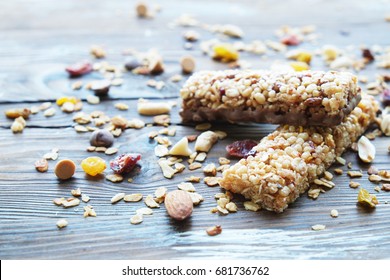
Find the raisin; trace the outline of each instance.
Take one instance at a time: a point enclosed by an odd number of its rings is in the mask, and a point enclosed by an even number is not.
[[[131,171],[135,166],[137,162],[141,159],[141,155],[137,154],[127,153],[128,154],[123,154],[116,157],[114,160],[110,161],[110,166],[113,171],[118,174],[126,173]]]
[[[301,42],[301,41],[296,35],[292,34],[293,35],[289,35],[281,39],[281,43],[289,46],[295,46],[300,44]]]
[[[255,155],[256,153],[252,148],[256,146],[259,143],[253,140],[248,139],[246,140],[242,140],[233,142],[233,143],[226,146],[226,150],[230,156],[232,156],[242,158],[247,157],[250,155]]]
[[[371,62],[375,59],[371,51],[369,50],[371,49],[363,49],[362,52],[363,59],[364,58],[368,61],[366,62]]]
[[[386,89],[382,92],[381,97],[381,99],[383,103],[384,106],[389,106],[390,104],[390,89]]]
[[[65,69],[69,74],[72,77],[78,77],[89,73],[93,71],[92,65],[88,62],[80,62],[67,66]]]

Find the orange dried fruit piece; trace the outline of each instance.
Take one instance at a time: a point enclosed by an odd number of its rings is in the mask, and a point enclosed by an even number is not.
[[[358,196],[358,200],[359,204],[373,208],[375,208],[378,203],[378,201],[375,195],[370,194],[366,189],[361,188],[359,191]]]
[[[81,166],[85,173],[91,176],[95,176],[98,174],[102,173],[106,168],[106,163],[102,158],[98,157],[88,157],[81,162]]]

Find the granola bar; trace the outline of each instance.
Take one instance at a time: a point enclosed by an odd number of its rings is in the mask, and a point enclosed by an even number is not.
[[[307,190],[310,184],[319,176],[359,137],[373,121],[378,110],[378,103],[370,96],[363,95],[363,99],[347,118],[340,125],[333,127],[307,127],[282,125],[274,132],[263,138],[257,146],[253,148],[253,155],[241,160],[223,172],[223,177],[220,182],[220,186],[235,193],[239,193],[267,210],[281,212],[301,194]]]
[[[345,118],[356,106],[359,102],[361,89],[357,86],[357,78],[352,73],[331,71],[327,72],[319,71],[293,72],[279,73],[267,71],[252,71],[228,70],[226,71],[205,71],[199,72],[190,77],[183,87],[180,92],[183,101],[181,114],[183,122],[197,122],[223,120],[231,122],[261,122],[308,126],[308,125],[335,126],[342,122]]]

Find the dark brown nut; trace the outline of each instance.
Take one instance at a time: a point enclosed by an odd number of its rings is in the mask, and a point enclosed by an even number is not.
[[[114,135],[113,137],[112,133],[105,129],[97,129],[99,130],[95,130],[91,135],[90,139],[90,143],[92,146],[99,147],[109,147],[113,144],[114,140]]]
[[[368,63],[373,61],[375,60],[374,56],[370,50],[371,49],[363,49],[362,52],[363,59],[364,57]]]
[[[54,170],[55,174],[59,179],[64,180],[70,179],[74,174],[76,169],[76,165],[75,164],[72,160],[66,159],[59,161],[56,165]]]
[[[42,158],[42,159],[36,161],[34,165],[35,165],[36,170],[40,172],[46,172],[48,169],[48,161],[46,159]]]
[[[176,220],[180,221],[185,219],[192,215],[193,207],[193,203],[191,197],[188,193],[188,192],[181,190],[176,190],[168,193],[165,197],[164,203],[169,216]]]
[[[22,118],[27,119],[31,113],[31,110],[27,108],[16,108],[12,109],[9,109],[5,111],[6,118],[7,117],[13,119],[15,119],[19,117],[24,117]]]
[[[101,96],[106,95],[108,94],[111,84],[111,82],[107,80],[98,80],[91,82],[90,87],[90,88],[93,92],[94,90],[95,95]]]

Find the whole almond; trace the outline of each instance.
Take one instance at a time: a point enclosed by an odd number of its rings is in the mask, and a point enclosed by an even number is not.
[[[174,219],[179,221],[183,220],[187,218],[192,214],[193,208],[193,203],[190,195],[185,191],[180,190],[176,190],[168,193],[165,197],[165,205],[168,215]]]

